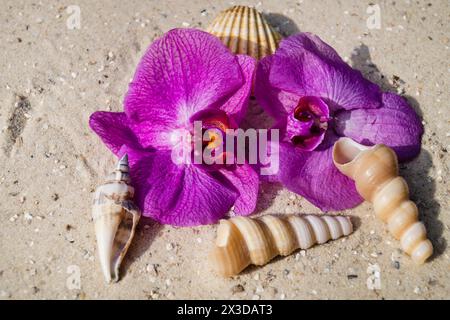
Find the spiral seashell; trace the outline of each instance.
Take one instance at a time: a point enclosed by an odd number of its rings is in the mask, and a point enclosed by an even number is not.
[[[344,216],[310,215],[299,216],[295,215],[281,216],[268,215],[258,218],[253,218],[238,216],[225,220],[221,220],[218,229],[216,243],[209,257],[210,262],[214,270],[222,276],[230,276],[238,274],[251,264],[258,265],[264,265],[278,255],[287,256],[297,249],[307,249],[316,244],[322,244],[332,239],[334,240],[352,233],[354,229],[349,218]]]
[[[277,48],[282,36],[272,28],[265,19],[262,14],[255,9],[245,6],[233,6],[218,15],[207,29],[208,32],[216,36],[235,54],[245,54],[253,57],[258,60],[269,54],[273,54]]]
[[[427,239],[425,225],[418,220],[418,208],[409,198],[408,186],[405,180],[399,176],[397,156],[391,148],[381,144],[370,147],[364,146],[348,138],[340,138],[333,147],[333,160],[338,170],[355,181],[357,190],[364,199],[372,203],[377,216],[388,225],[388,229],[394,237],[400,241],[402,249],[418,264],[424,263],[433,253],[432,243]]]
[[[141,214],[139,210],[132,201],[134,194],[134,188],[128,183],[130,182],[128,161],[127,154],[120,159],[114,172],[109,175],[106,182],[98,187],[94,195],[92,214],[95,227],[100,264],[107,282],[117,282],[119,278],[119,267],[132,241]]]

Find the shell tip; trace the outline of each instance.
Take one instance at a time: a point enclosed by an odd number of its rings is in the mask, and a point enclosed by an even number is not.
[[[124,154],[119,161],[118,166],[119,169],[121,165],[125,165],[128,166],[128,155],[126,154]]]

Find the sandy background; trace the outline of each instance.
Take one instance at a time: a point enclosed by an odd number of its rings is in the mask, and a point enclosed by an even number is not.
[[[71,299],[138,298],[151,299],[219,298],[232,299],[298,299],[349,299],[450,298],[449,209],[450,96],[449,91],[450,67],[450,8],[449,1],[285,1],[239,2],[256,5],[286,36],[299,30],[315,32],[334,47],[347,61],[385,89],[401,92],[422,117],[425,128],[422,152],[418,158],[402,166],[401,171],[410,184],[413,199],[418,205],[436,250],[433,260],[421,267],[415,267],[407,257],[398,252],[398,244],[375,218],[369,203],[344,213],[355,217],[357,231],[346,239],[313,248],[273,262],[261,268],[252,268],[234,279],[222,279],[214,275],[205,263],[205,258],[215,236],[215,226],[182,229],[158,225],[147,219],[142,220],[124,266],[120,283],[108,286],[104,283],[98,262],[90,211],[92,192],[114,165],[114,158],[88,127],[88,116],[96,110],[122,110],[122,101],[135,67],[144,51],[154,38],[177,26],[205,27],[219,11],[235,3],[226,1],[1,1],[0,20],[0,127],[1,163],[0,180],[0,299],[44,298]],[[319,213],[309,202],[276,185],[262,184],[257,213]],[[370,2],[381,6],[381,29],[368,30],[366,10]],[[66,24],[69,14],[65,11],[68,5],[79,5],[81,16],[81,29],[70,30]],[[246,125],[261,127],[269,123],[259,107],[253,104]],[[371,264],[379,269],[381,284],[378,290],[369,290],[367,283]]]

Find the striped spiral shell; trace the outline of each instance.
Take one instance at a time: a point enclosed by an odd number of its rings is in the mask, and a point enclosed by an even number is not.
[[[234,6],[222,12],[218,15],[207,29],[208,32],[216,36],[235,54],[245,54],[253,57],[258,60],[267,55],[274,53],[281,39],[281,35],[272,28],[265,19],[262,14],[255,9],[245,6]]]
[[[103,184],[97,187],[94,196],[92,211],[92,215],[94,223],[100,264],[107,283],[119,281],[119,268],[124,258],[134,236],[136,227],[140,218],[141,214],[139,210],[133,202],[134,188],[128,183],[130,182],[128,160],[127,155],[121,158],[116,167]]]
[[[225,220],[221,220],[217,232],[217,237],[215,245],[209,257],[213,269],[222,276],[230,276],[238,274],[251,264],[258,265],[264,265],[278,255],[287,256],[297,249],[306,249],[316,244],[322,244],[332,239],[334,240],[352,233],[353,229],[352,223],[348,217],[340,216],[297,215],[279,216],[266,215],[258,218],[253,218],[238,216]]]
[[[381,144],[371,147],[363,146],[348,138],[340,138],[333,147],[333,160],[338,170],[355,181],[357,190],[364,199],[372,203],[377,216],[388,225],[388,229],[393,236],[400,241],[402,249],[418,264],[424,263],[433,253],[432,243],[427,239],[426,230],[424,224],[418,220],[418,209],[415,203],[410,200],[408,186],[405,180],[399,176],[397,158],[395,152],[390,148]]]

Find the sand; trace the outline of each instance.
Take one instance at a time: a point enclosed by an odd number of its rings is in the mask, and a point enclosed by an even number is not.
[[[90,211],[92,192],[114,165],[114,157],[88,128],[88,115],[97,110],[120,111],[128,83],[141,56],[152,40],[175,27],[205,27],[219,11],[235,3],[224,1],[50,1],[2,0],[0,46],[0,125],[0,159],[2,166],[0,173],[0,299],[108,299],[112,298],[171,299],[221,298],[226,299],[422,299],[450,297],[449,216],[449,189],[450,111],[449,72],[450,50],[448,22],[450,13],[449,1],[377,1],[381,10],[381,29],[369,29],[367,23],[369,1],[244,1],[240,3],[256,5],[285,36],[299,31],[313,31],[334,47],[349,63],[385,89],[399,92],[406,97],[422,118],[425,128],[422,151],[414,161],[401,165],[401,172],[409,183],[413,200],[417,203],[436,250],[433,260],[418,268],[397,249],[399,245],[374,216],[370,205],[365,203],[352,210],[340,212],[354,217],[356,232],[349,237],[278,259],[263,267],[249,269],[237,278],[223,279],[214,275],[204,261],[215,235],[215,225],[192,228],[177,228],[159,225],[143,218],[123,268],[121,281],[113,285],[105,285],[99,266]],[[321,213],[304,199],[276,185],[263,183],[261,188],[257,214],[280,213]],[[266,127],[270,121],[257,105],[252,105],[244,126]],[[73,4],[80,9],[80,30],[75,24],[66,8]]]

